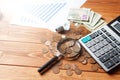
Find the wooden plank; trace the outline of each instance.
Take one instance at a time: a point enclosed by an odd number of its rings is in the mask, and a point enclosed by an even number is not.
[[[46,54],[43,54],[41,50],[41,49],[38,44],[34,44],[33,46],[33,43],[29,44],[31,43],[26,43],[12,42],[8,43],[10,42],[8,42],[6,47],[8,48],[5,48],[4,46],[4,50],[0,50],[0,64],[6,64],[13,65],[26,66],[39,67],[41,66],[51,59],[53,56],[51,53],[51,51]],[[74,64],[78,66],[81,70],[90,71],[91,71],[91,66],[93,66],[89,63],[86,65],[84,65],[78,62],[77,60],[73,61],[68,61],[63,59],[63,65],[64,65],[65,64],[69,64],[73,65]],[[19,44],[19,47],[14,47],[13,48],[14,44]],[[101,69],[99,69],[98,72],[105,72]],[[120,68],[118,68],[116,73],[120,72]],[[24,43],[24,47],[20,47],[23,45]],[[64,66],[61,66],[63,67],[61,68],[62,70]],[[0,46],[1,48],[3,47],[1,46]],[[46,46],[41,46],[44,47]],[[34,48],[31,48],[32,47]]]
[[[113,74],[108,74],[104,72],[104,71],[100,69],[100,70],[96,72],[92,72],[91,69],[91,64],[83,65],[77,61],[71,61],[61,60],[63,61],[63,65],[66,63],[71,65],[74,64],[75,64],[84,72],[80,75],[76,75],[74,72],[73,76],[67,76],[66,74],[66,70],[63,69],[63,67],[62,65],[61,70],[59,74],[53,74],[51,70],[46,73],[45,75],[41,76],[37,71],[38,67],[41,66],[53,57],[50,50],[47,54],[43,54],[42,52],[42,48],[46,47],[47,48],[44,44],[40,44],[41,42],[41,38],[43,38],[49,40],[51,39],[53,32],[49,31],[49,30],[37,28],[27,27],[21,26],[11,25],[3,21],[0,21],[0,80],[107,80],[105,79],[112,80],[119,80],[120,78],[120,67],[117,67],[114,72]],[[82,7],[92,8],[90,9],[103,15],[102,17],[104,18],[106,22],[109,22],[114,18],[120,15],[120,5],[119,7],[120,1],[118,0],[103,0],[105,1],[97,0],[87,0],[87,4],[86,2]]]
[[[46,40],[51,38],[53,33],[55,32],[52,32],[46,29],[36,28],[30,27],[26,27],[22,26],[21,28],[21,26],[11,25],[7,23],[2,21],[1,23],[0,21],[0,40],[6,40],[13,41],[28,42],[40,43],[41,38],[46,39]]]
[[[76,75],[73,70],[73,74],[72,76],[68,76],[67,77],[66,72],[65,70],[61,70],[59,74],[55,74],[50,70],[45,74],[44,75],[40,75],[37,71],[37,68],[27,67],[10,66],[1,65],[0,66],[0,79],[3,80],[54,80],[52,79],[57,80],[103,80],[107,79],[112,80],[119,80],[120,78],[119,74],[110,74],[112,75],[105,73],[101,73],[91,72],[87,72],[83,71],[81,75]]]
[[[98,0],[94,1],[96,0],[87,0],[87,2],[81,7],[92,8],[90,9],[101,14],[103,19],[105,19],[106,22],[109,22],[115,18],[120,15],[120,8],[119,4],[120,6],[120,1],[118,0],[103,0],[105,1]]]
[[[46,45],[42,44],[26,43],[16,42],[0,41],[0,48],[1,46],[0,51],[1,54],[0,59],[0,64],[8,64],[17,65],[32,66],[37,66],[37,67],[41,66],[51,59],[53,56],[52,52],[49,49],[49,52],[45,54],[42,53],[42,49],[47,48],[49,48]],[[91,71],[91,64],[85,65],[82,64],[77,61],[79,60],[71,61],[63,60],[63,64],[75,64],[79,66],[82,70]],[[103,73],[103,70],[99,70],[102,71]],[[18,46],[20,47],[17,47]]]

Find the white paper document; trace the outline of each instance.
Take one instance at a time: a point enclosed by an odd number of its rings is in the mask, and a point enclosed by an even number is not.
[[[68,13],[70,8],[79,8],[82,4],[86,2],[86,0],[43,0],[45,1],[41,0],[39,2],[39,0],[37,1],[33,1],[25,2],[20,5],[18,13],[17,12],[11,21],[11,24],[16,24],[18,25],[29,26],[42,28],[46,28],[49,29],[53,31],[55,31],[56,28],[64,24],[67,20]]]

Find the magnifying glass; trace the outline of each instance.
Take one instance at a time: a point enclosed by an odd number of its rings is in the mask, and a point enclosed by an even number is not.
[[[78,40],[77,40],[70,38],[66,38],[62,39],[58,42],[57,47],[57,51],[54,57],[48,61],[48,62],[38,69],[38,72],[42,75],[43,74],[48,70],[54,65],[58,62],[63,58],[67,60],[74,60],[78,58],[81,54],[80,51],[81,53],[81,46]]]

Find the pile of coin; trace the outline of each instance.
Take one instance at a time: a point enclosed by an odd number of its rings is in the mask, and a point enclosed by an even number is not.
[[[87,53],[89,52],[85,51],[85,49],[80,46],[79,42],[76,41],[81,38],[83,36],[89,33],[89,31],[85,30],[86,29],[82,26],[78,27],[75,28],[73,24],[72,26],[71,26],[69,31],[65,32],[62,34],[57,33],[57,32],[50,36],[53,38],[49,40],[47,39],[42,38],[41,41],[41,42],[47,46],[48,46],[48,50],[47,48],[43,49],[45,48],[42,49],[43,54],[46,53],[52,53],[53,56],[56,53],[58,42],[64,38],[71,38],[74,40],[69,40],[61,44],[60,49],[59,47],[59,51],[63,54],[65,54],[64,59],[67,60],[75,60],[82,64],[83,65],[87,65],[89,62],[91,65],[91,71],[97,71],[102,68],[96,63],[96,61]],[[62,63],[61,61],[53,67],[52,70],[53,73],[56,74],[60,73],[60,70],[64,70],[62,69],[66,70],[66,73],[68,76],[72,76],[73,74],[74,73],[78,75],[80,75],[82,73],[82,69],[81,71],[78,65],[77,67],[77,65],[73,63],[74,64],[70,64],[66,63],[63,65],[63,61]],[[62,37],[63,36],[65,37]],[[49,52],[50,51],[52,52]]]
[[[59,63],[55,65],[52,69],[52,72],[55,74],[59,74],[60,72],[61,67],[62,69],[66,70],[66,75],[71,76],[75,73],[76,75],[80,75],[82,73],[82,69],[81,71],[78,66],[74,64],[70,65],[72,64],[66,64],[62,65],[62,61],[59,62]],[[62,68],[62,66],[63,66],[63,67]]]
[[[69,40],[64,42],[65,43],[60,44],[59,50],[63,55],[64,53],[64,59],[69,60],[73,60],[77,59],[80,55],[81,53],[80,54],[81,48],[80,43],[78,41],[74,40],[70,39],[72,40],[67,39]]]
[[[81,64],[86,65],[89,63],[91,64],[91,71],[98,71],[98,69],[102,69],[102,67],[90,56],[88,52],[86,52],[83,48],[83,52],[82,50],[83,54],[77,59]]]

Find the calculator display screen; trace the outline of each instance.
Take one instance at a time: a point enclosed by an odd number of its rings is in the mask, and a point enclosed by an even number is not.
[[[115,32],[119,34],[120,34],[120,22],[118,21],[116,21],[111,24],[111,28],[114,29]]]
[[[115,22],[111,25],[114,29],[120,33],[120,22],[117,21]]]

